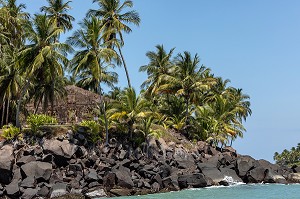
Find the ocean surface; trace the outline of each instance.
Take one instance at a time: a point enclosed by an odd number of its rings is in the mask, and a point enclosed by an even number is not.
[[[166,193],[147,195],[141,196],[119,197],[113,199],[300,199],[300,184],[285,185],[279,184],[248,184],[246,185],[237,185],[226,187],[221,186],[215,187],[204,188],[184,190],[183,191]]]

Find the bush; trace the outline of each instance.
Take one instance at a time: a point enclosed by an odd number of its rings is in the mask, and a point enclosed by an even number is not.
[[[21,135],[20,132],[20,128],[14,127],[14,126],[10,124],[8,125],[3,126],[3,130],[2,137],[6,139],[7,140],[12,140],[16,138],[20,135]]]
[[[78,125],[83,126],[89,128],[89,133],[88,131],[89,136],[89,140],[94,143],[95,143],[100,140],[102,139],[101,134],[100,132],[102,131],[102,127],[98,122],[91,120],[86,120],[84,121],[83,121]]]
[[[51,124],[57,124],[57,119],[53,117],[43,114],[31,114],[27,119],[27,124],[29,124],[31,129],[33,133],[37,133],[37,132],[39,128],[40,127],[44,125]]]

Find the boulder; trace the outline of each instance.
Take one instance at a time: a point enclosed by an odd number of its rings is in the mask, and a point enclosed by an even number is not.
[[[175,161],[177,162],[179,170],[180,169],[187,169],[191,172],[194,172],[197,166],[196,166],[194,157],[189,153],[187,152],[182,148],[175,148],[175,151],[173,156]]]
[[[130,196],[131,194],[131,189],[111,189],[110,192],[111,193],[116,196]]]
[[[249,170],[253,169],[258,166],[259,166],[259,164],[256,160],[249,156],[239,156],[236,161],[236,166],[238,175],[243,178],[247,173]]]
[[[105,191],[103,190],[105,189],[95,189],[97,190],[89,191],[85,194],[88,198],[96,198],[107,197],[107,195]]]
[[[130,189],[134,186],[134,184],[131,178],[130,170],[129,169],[122,166],[120,166],[119,169],[114,169],[113,168],[112,173],[114,173],[116,177],[117,185],[120,185],[118,186],[122,187]]]
[[[34,156],[30,155],[26,156],[24,156],[19,159],[16,164],[20,167],[21,166],[25,164],[36,160],[36,158]]]
[[[70,190],[70,187],[65,183],[56,183],[56,184],[52,186],[50,193],[50,198],[60,197],[65,195],[69,194]]]
[[[193,187],[198,188],[207,186],[207,181],[204,175],[200,173],[195,173],[193,174],[188,174],[182,175],[178,177],[178,184],[181,189],[186,188]]]
[[[0,150],[0,183],[7,184],[8,184],[11,182],[12,178],[12,166],[14,163],[14,150],[12,146],[10,145],[4,145]]]
[[[164,178],[163,181],[164,188],[165,188],[171,191],[176,191],[180,190],[178,183],[178,176],[176,175],[171,175],[171,176]]]
[[[88,173],[85,177],[86,181],[89,182],[97,181],[99,178],[97,173],[95,169],[89,169]]]
[[[249,171],[248,170],[247,177],[247,182],[252,183],[259,183],[263,182],[264,179],[266,174],[265,175],[266,168],[261,167],[263,166],[258,166],[260,167],[257,167]]]
[[[43,146],[44,150],[50,153],[60,156],[62,156],[69,159],[74,155],[77,150],[78,146],[71,143],[67,140],[60,141],[58,140],[46,140]]]
[[[241,183],[244,181],[236,174],[235,170],[227,168],[220,168],[220,171],[222,174],[224,176],[222,181],[224,181],[224,180],[229,183],[229,185],[235,184],[237,183]]]
[[[23,195],[22,193],[22,197],[20,198],[25,199],[30,199],[35,198],[35,197],[37,194],[39,190],[38,189],[28,188],[29,189],[25,189]]]
[[[36,182],[33,176],[29,176],[23,180],[20,185],[21,187],[26,188],[34,188],[36,183]]]
[[[224,175],[221,172],[214,164],[206,163],[199,163],[198,166],[199,170],[204,174],[206,178],[210,178],[212,181],[213,185],[218,185],[220,181],[222,181],[224,179]]]
[[[106,188],[110,189],[115,186],[116,180],[116,174],[114,173],[109,172],[108,174],[103,177],[103,184]]]
[[[289,183],[300,183],[300,173],[291,173],[289,174],[287,179]]]
[[[267,169],[266,168],[265,174],[266,172],[266,175],[264,179],[264,182],[269,183],[277,183],[286,184],[287,182],[285,178],[281,175],[280,175],[277,173],[271,170]]]
[[[49,180],[52,173],[52,164],[44,162],[33,161],[21,166],[22,173],[27,177],[33,177],[37,180],[42,180],[47,181]]]
[[[11,197],[14,198],[18,198],[21,194],[19,185],[18,181],[15,180],[13,181],[9,184],[5,186],[6,194]]]

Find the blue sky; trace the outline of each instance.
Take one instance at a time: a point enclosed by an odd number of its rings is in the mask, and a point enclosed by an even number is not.
[[[214,74],[231,80],[231,86],[240,88],[251,97],[251,106],[253,113],[248,119],[245,125],[247,129],[243,139],[239,139],[232,145],[242,154],[248,154],[257,159],[265,159],[272,161],[274,152],[295,146],[300,142],[300,108],[299,104],[300,98],[299,88],[300,84],[300,1],[296,0],[225,0],[135,0],[133,8],[140,13],[141,21],[140,27],[133,27],[133,32],[125,37],[125,46],[123,51],[134,87],[138,89],[141,83],[146,79],[146,75],[138,72],[140,66],[148,63],[145,53],[150,50],[154,50],[155,45],[162,44],[168,49],[176,47],[175,54],[186,50],[192,53],[198,53],[203,64],[212,69]],[[75,17],[74,29],[78,28],[76,23],[82,20],[89,8],[97,8],[97,4],[92,4],[92,0],[74,0],[70,5],[74,8],[69,13]],[[39,12],[40,7],[47,4],[45,0],[19,0],[27,5],[27,11],[31,13]],[[126,80],[124,72],[121,68],[117,70],[121,87],[126,86]],[[67,37],[63,36],[62,41]]]

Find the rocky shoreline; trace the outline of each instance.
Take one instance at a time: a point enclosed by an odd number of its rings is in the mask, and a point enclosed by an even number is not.
[[[181,144],[170,142],[166,143],[162,138],[149,140],[149,144],[134,148],[127,144],[122,143],[112,138],[108,146],[103,145],[91,148],[82,134],[70,131],[64,136],[59,136],[55,138],[39,140],[38,144],[30,145],[17,142],[10,144],[1,142],[0,147],[0,198],[22,198],[26,199],[35,198],[94,198],[115,196],[136,195],[173,191],[194,187],[198,188],[216,185],[230,185],[230,183],[300,183],[300,167],[287,168],[276,165],[264,160],[256,160],[249,156],[239,155],[232,147],[226,147],[222,150],[216,149],[204,142],[199,142],[188,150]]]

